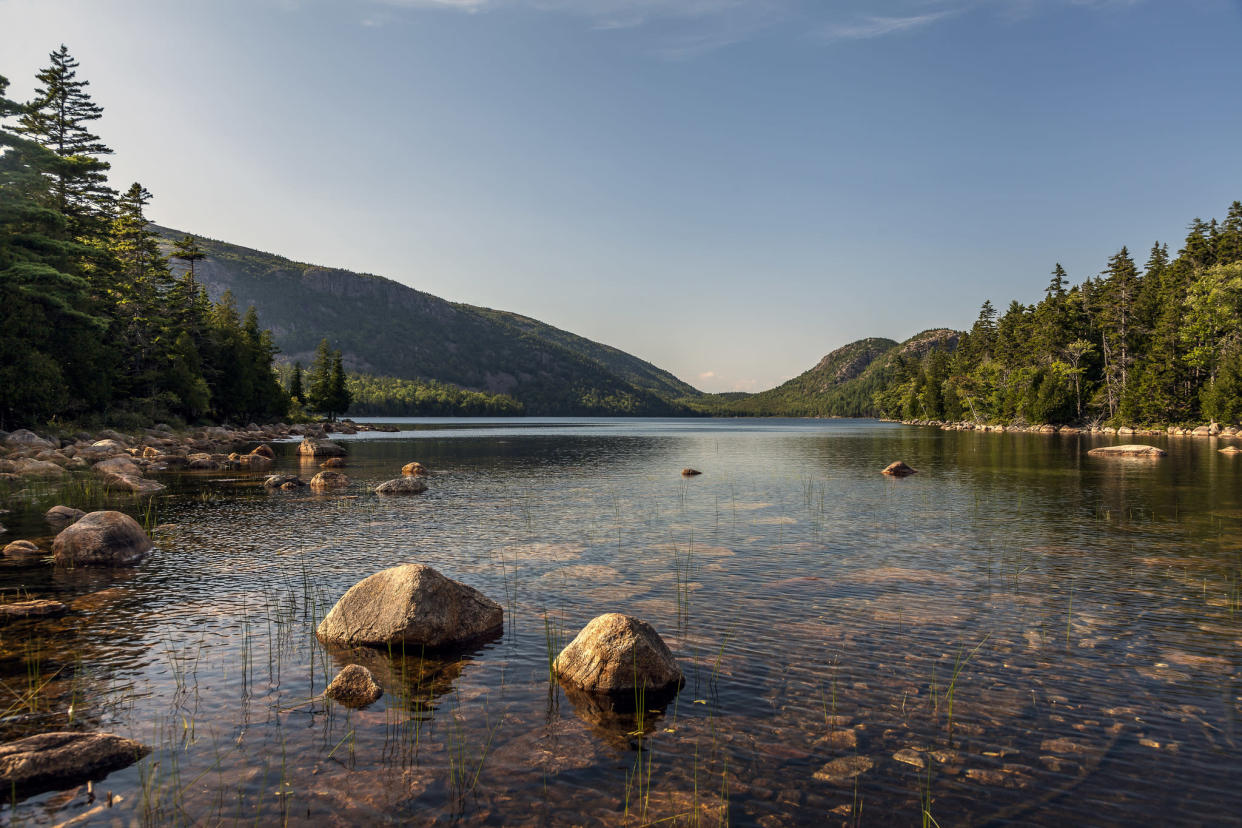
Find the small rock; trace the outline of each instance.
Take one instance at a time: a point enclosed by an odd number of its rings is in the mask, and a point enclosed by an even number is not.
[[[299,454],[304,457],[326,457],[343,456],[347,454],[346,450],[340,445],[325,439],[319,439],[307,436],[299,446]]]
[[[592,693],[616,693],[631,692],[639,687],[654,691],[665,691],[681,686],[683,676],[666,644],[649,624],[636,618],[618,613],[606,613],[590,621],[554,660],[553,668],[558,678],[573,686]]]
[[[1127,444],[1123,445],[1098,447],[1087,451],[1090,456],[1117,456],[1154,458],[1167,456],[1167,452],[1157,447],[1143,444]]]
[[[68,607],[60,601],[37,599],[5,604],[0,604],[0,623],[4,623],[27,618],[48,617],[58,617],[68,612]]]
[[[898,762],[912,766],[921,769],[925,767],[926,761],[922,753],[913,749],[907,748],[896,751],[893,755],[893,759]]]
[[[56,505],[43,513],[43,519],[50,525],[57,529],[63,529],[76,523],[87,515],[80,509],[74,509],[70,506]]]
[[[252,450],[249,454],[262,456],[272,460],[275,460],[275,454],[273,449],[267,444],[261,444]]]
[[[166,490],[166,485],[139,476],[124,474],[110,474],[105,477],[105,484],[109,489],[132,492],[141,495],[147,495]]]
[[[274,488],[289,489],[296,489],[307,485],[305,481],[301,480],[297,475],[272,475],[267,478],[263,484],[265,488],[276,489]]]
[[[16,540],[6,545],[3,549],[3,555],[7,557],[24,557],[33,556],[41,554],[41,550],[32,542],[28,540]]]
[[[340,457],[332,457],[320,464],[320,467],[324,469],[334,469],[346,467],[346,463],[344,459]]]
[[[107,733],[51,732],[28,737],[0,745],[0,788],[24,796],[44,791],[67,788],[85,781],[101,779],[110,772],[131,765],[150,752],[149,748],[137,742]]]
[[[370,670],[360,665],[351,664],[340,671],[325,690],[325,695],[347,707],[362,708],[378,700],[383,694],[381,687],[376,683]]]
[[[394,479],[387,481],[376,488],[375,492],[382,495],[399,494],[417,494],[427,491],[428,484],[419,477],[409,476]]]
[[[682,476],[697,476],[702,474],[702,472],[696,469],[687,467],[681,471]]]
[[[95,463],[94,470],[105,475],[125,475],[139,478],[142,474],[142,469],[127,456],[117,456]]]
[[[408,463],[402,467],[401,472],[403,476],[424,476],[430,474],[429,470],[418,461]]]
[[[834,783],[843,783],[860,775],[873,767],[874,763],[868,756],[855,755],[838,758],[827,763],[814,773],[813,778],[819,781]]]
[[[834,750],[857,749],[857,736],[856,731],[849,729],[838,730],[830,731],[825,735],[816,740],[814,744],[817,747],[827,747]]]
[[[333,471],[322,471],[314,476],[311,480],[309,485],[314,490],[321,491],[329,489],[347,487],[350,483],[350,478],[346,475],[342,473]]]
[[[1220,453],[1228,454],[1231,455],[1235,454],[1242,453],[1242,448],[1235,446],[1231,445],[1221,449],[1219,449]]]
[[[882,470],[883,474],[900,477],[909,476],[918,472],[902,461],[895,461]]]

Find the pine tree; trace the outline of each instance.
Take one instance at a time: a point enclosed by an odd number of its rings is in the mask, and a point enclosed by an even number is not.
[[[1235,200],[1230,207],[1226,218],[1221,227],[1221,231],[1217,242],[1215,255],[1218,262],[1222,264],[1229,264],[1242,261],[1242,201]]]
[[[1134,304],[1140,285],[1138,269],[1124,246],[1118,253],[1111,257],[1103,274],[1104,280],[1100,294],[1101,345],[1105,360],[1106,372],[1105,381],[1110,418],[1115,416],[1127,389],[1133,357],[1133,340],[1136,334],[1134,322]]]
[[[171,258],[179,259],[187,263],[189,280],[192,285],[196,283],[195,264],[206,258],[206,254],[198,244],[196,239],[192,236],[187,234],[174,243]]]
[[[63,44],[49,55],[51,64],[36,75],[40,84],[20,120],[18,131],[64,158],[74,158],[77,164],[60,168],[50,173],[55,182],[51,194],[51,206],[66,217],[66,231],[69,237],[83,239],[101,236],[105,232],[115,193],[107,184],[108,163],[99,159],[113,152],[87,126],[102,116],[102,107],[94,103],[86,89],[90,81],[78,80],[76,71],[79,65]]]
[[[300,362],[295,362],[291,376],[288,392],[290,398],[300,403],[303,402],[303,372]]]
[[[332,401],[331,392],[331,375],[333,364],[333,356],[327,339],[323,338],[319,344],[307,376],[307,386],[306,403],[313,411],[326,412],[330,409]]]
[[[330,419],[334,419],[337,414],[343,415],[348,409],[351,403],[351,397],[343,367],[343,361],[341,351],[337,350],[333,354],[331,371],[329,384],[331,397],[331,402],[328,413]]]

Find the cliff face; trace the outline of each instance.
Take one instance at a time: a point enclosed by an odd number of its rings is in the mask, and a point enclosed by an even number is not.
[[[231,290],[241,309],[253,304],[286,360],[309,363],[320,340],[326,337],[334,348],[341,348],[347,369],[363,373],[446,382],[469,389],[508,393],[523,402],[531,414],[635,414],[652,415],[686,413],[674,397],[698,395],[698,391],[665,371],[624,352],[515,314],[454,303],[379,276],[299,263],[286,258],[217,241],[199,239],[208,257],[195,265],[196,274],[214,300]],[[184,232],[157,228],[169,245]],[[184,272],[183,263],[173,259],[174,270]]]

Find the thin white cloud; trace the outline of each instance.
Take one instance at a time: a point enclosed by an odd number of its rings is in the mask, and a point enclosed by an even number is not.
[[[698,379],[703,381],[712,379],[716,377],[715,371],[709,370],[698,374]]]
[[[852,40],[869,39],[924,28],[956,13],[953,9],[902,17],[868,16],[849,22],[830,24],[821,30],[822,36],[828,40]]]

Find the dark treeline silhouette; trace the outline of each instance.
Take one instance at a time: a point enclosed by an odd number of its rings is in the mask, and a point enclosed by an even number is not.
[[[103,113],[77,75],[78,64],[63,45],[50,56],[50,65],[38,74],[34,99],[23,104],[7,98],[8,79],[0,76],[0,426],[7,428],[53,420],[142,424],[159,419],[243,421],[284,416],[289,402],[272,369],[275,350],[269,333],[260,328],[254,307],[241,315],[229,293],[213,304],[195,277],[194,266],[204,255],[191,236],[180,240],[171,253],[189,266],[184,276],[174,278],[144,212],[152,195],[137,182],[120,194],[107,181],[109,148],[90,129]]]

